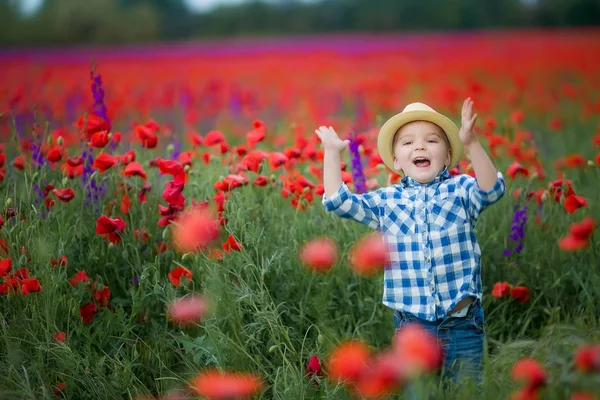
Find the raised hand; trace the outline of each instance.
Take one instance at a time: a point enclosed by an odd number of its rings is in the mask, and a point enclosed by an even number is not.
[[[349,140],[341,140],[338,135],[332,127],[320,126],[315,132],[320,139],[322,144],[325,151],[334,151],[340,153],[347,148],[350,142]]]
[[[459,133],[459,137],[464,146],[468,146],[476,140],[476,136],[474,132],[474,128],[475,122],[478,116],[477,113],[473,114],[473,109],[474,103],[471,98],[466,98],[463,104],[462,110],[462,114],[461,127]]]

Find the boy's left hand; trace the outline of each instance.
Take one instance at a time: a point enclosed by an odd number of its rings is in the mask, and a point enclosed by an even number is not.
[[[477,139],[474,132],[474,125],[478,115],[473,113],[473,107],[474,103],[471,98],[466,98],[463,104],[462,111],[462,116],[461,127],[459,133],[459,138],[465,147],[469,146],[472,143]]]

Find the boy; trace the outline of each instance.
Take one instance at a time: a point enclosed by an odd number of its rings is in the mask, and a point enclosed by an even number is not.
[[[394,172],[404,175],[399,184],[386,187],[361,195],[351,193],[341,179],[340,154],[349,144],[348,140],[342,141],[331,127],[322,126],[316,131],[324,148],[324,194],[322,202],[326,209],[341,217],[355,220],[379,231],[390,250],[389,262],[384,271],[383,304],[394,310],[394,319],[397,330],[408,323],[417,322],[438,337],[443,346],[445,355],[443,372],[456,380],[459,372],[456,368],[462,366],[462,376],[471,376],[481,381],[484,338],[480,257],[481,252],[472,228],[481,212],[502,197],[505,191],[504,176],[498,171],[477,139],[473,129],[478,114],[473,115],[473,101],[468,97],[463,104],[461,130],[451,120],[422,103],[410,103],[402,112],[390,118],[380,129],[377,146],[384,164]],[[465,174],[450,177],[449,170],[458,164],[465,150],[469,153],[476,179]]]

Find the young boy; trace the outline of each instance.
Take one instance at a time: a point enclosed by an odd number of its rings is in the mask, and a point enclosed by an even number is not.
[[[481,382],[484,339],[480,251],[473,229],[476,221],[483,210],[500,199],[505,191],[504,176],[497,170],[479,142],[473,130],[477,115],[473,115],[473,101],[467,97],[462,107],[462,125],[460,129],[448,118],[422,103],[410,103],[402,112],[390,118],[381,128],[378,137],[378,150],[385,165],[393,171],[404,176],[399,183],[360,195],[351,193],[341,179],[340,154],[349,144],[348,140],[341,141],[333,128],[321,126],[316,132],[324,148],[324,194],[322,202],[326,209],[343,218],[349,218],[379,230],[390,250],[389,262],[384,271],[383,304],[394,310],[394,319],[397,330],[408,323],[417,322],[438,337],[444,348],[445,356],[443,374],[456,381],[458,376],[470,376]],[[450,177],[449,170],[456,166],[463,156],[464,148],[469,154],[476,178],[465,174]]]

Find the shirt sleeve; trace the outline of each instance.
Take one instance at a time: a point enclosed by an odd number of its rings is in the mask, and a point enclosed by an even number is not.
[[[466,175],[462,184],[464,192],[464,196],[467,204],[467,208],[471,218],[475,221],[483,211],[489,206],[495,203],[501,199],[505,192],[505,181],[502,174],[499,170],[497,173],[497,180],[493,187],[487,191],[480,189],[477,183],[476,178]]]
[[[377,191],[361,194],[355,194],[351,193],[346,184],[343,182],[337,192],[327,198],[324,193],[322,203],[328,212],[332,212],[340,217],[354,220],[360,223],[367,225],[371,228],[376,229],[379,227],[379,210],[378,205],[381,199],[381,194]]]

